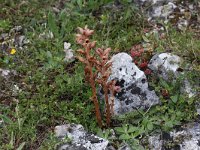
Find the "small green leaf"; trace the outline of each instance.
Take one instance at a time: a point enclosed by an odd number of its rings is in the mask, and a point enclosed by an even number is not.
[[[128,131],[126,132],[130,133],[135,132],[138,128],[131,125],[130,124]]]
[[[123,134],[119,136],[119,139],[123,140],[127,140],[131,138],[128,134]]]
[[[124,129],[121,127],[116,127],[115,130],[120,133],[124,133]]]
[[[173,96],[170,97],[172,101],[172,102],[177,103],[178,99],[178,93],[177,95]]]
[[[152,129],[153,131],[153,123],[151,122],[150,121],[147,125],[147,129],[151,131]]]
[[[150,42],[147,38],[147,36],[146,38],[143,34],[142,36],[143,40],[148,43],[149,42]]]

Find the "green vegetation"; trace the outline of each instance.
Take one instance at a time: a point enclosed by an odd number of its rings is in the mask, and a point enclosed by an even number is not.
[[[77,61],[70,63],[64,62],[63,42],[66,41],[72,44],[72,49],[75,50],[79,48],[75,41],[75,34],[78,27],[83,27],[87,24],[90,29],[95,29],[94,39],[98,41],[97,47],[105,46],[114,48],[111,53],[115,53],[124,51],[129,53],[132,46],[141,42],[144,38],[154,46],[154,53],[171,49],[173,53],[177,54],[186,58],[186,62],[191,64],[194,69],[188,71],[186,75],[193,83],[198,82],[196,79],[200,73],[200,67],[199,63],[200,49],[199,37],[196,35],[195,31],[181,32],[169,27],[167,29],[167,38],[162,40],[158,40],[155,35],[146,36],[143,32],[144,29],[152,27],[146,21],[137,8],[127,0],[120,1],[120,5],[113,6],[113,0],[103,0],[100,2],[92,0],[87,1],[81,0],[73,0],[69,2],[62,1],[46,0],[41,1],[37,0],[22,1],[18,0],[0,0],[1,5],[0,16],[0,33],[6,33],[15,26],[22,25],[24,30],[23,34],[30,40],[24,49],[16,49],[16,53],[12,55],[7,51],[0,51],[0,68],[16,70],[17,75],[14,75],[7,80],[0,76],[0,120],[4,120],[0,127],[0,149],[5,149],[9,150],[14,149],[52,149],[60,143],[53,134],[54,126],[67,123],[80,123],[89,131],[96,133],[112,141],[117,148],[123,140],[133,145],[131,146],[141,148],[138,139],[153,132],[168,131],[179,124],[195,119],[196,113],[194,104],[196,100],[195,98],[189,98],[185,95],[180,94],[180,81],[185,77],[182,77],[174,83],[168,83],[164,81],[156,79],[152,76],[149,76],[149,82],[154,87],[161,99],[162,105],[153,107],[146,111],[139,110],[113,119],[116,124],[112,126],[104,132],[100,130],[95,120],[94,107],[90,99],[92,93],[90,87],[84,82],[84,75],[83,66]],[[48,33],[50,30],[55,37],[49,38],[38,38],[41,33]],[[117,133],[119,139],[112,139],[109,134],[112,127]],[[162,89],[169,91],[169,98],[164,97],[161,92]],[[12,49],[14,46],[11,42],[7,41]],[[55,9],[60,9],[59,14]]]

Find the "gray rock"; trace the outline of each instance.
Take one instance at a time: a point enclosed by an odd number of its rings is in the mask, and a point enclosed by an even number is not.
[[[15,46],[18,47],[23,47],[26,42],[25,41],[26,39],[24,35],[18,35],[20,36],[16,36],[14,42]]]
[[[71,46],[71,44],[66,42],[64,42],[64,48],[65,56],[64,61],[69,62],[74,60],[75,58],[73,52],[74,51],[70,48]]]
[[[140,8],[142,7],[146,9],[142,9],[142,10],[148,18],[148,21],[152,22],[150,23],[155,23],[159,22],[156,20],[164,21],[164,23],[171,22],[175,25],[177,26],[177,28],[183,31],[187,31],[188,26],[199,29],[200,25],[199,18],[199,11],[200,6],[198,6],[198,2],[196,1],[187,1],[169,0],[134,0],[135,4],[139,6]],[[196,20],[194,20],[192,16],[196,16]]]
[[[148,67],[156,73],[157,73],[159,77],[161,77],[166,80],[168,80],[170,77],[171,72],[175,78],[178,74],[178,71],[177,71],[181,63],[181,58],[179,56],[171,54],[172,53],[160,53],[162,54],[157,54],[153,56],[148,65]]]
[[[159,103],[159,99],[157,95],[156,95],[154,91],[149,90],[148,86],[147,79],[143,71],[139,70],[139,69],[132,61],[132,57],[130,56],[126,53],[120,53],[116,55],[115,55],[111,58],[112,64],[111,70],[112,72],[110,76],[109,80],[116,80],[117,82],[116,84],[121,87],[121,91],[115,95],[114,105],[113,110],[114,108],[114,115],[118,115],[126,113],[133,111],[137,109],[145,109],[149,108],[153,105],[155,105]]]
[[[11,45],[18,49],[22,49],[26,47],[23,47],[30,42],[24,35],[21,34],[23,34],[23,30],[22,26],[16,26],[10,30],[9,33],[2,33],[0,36],[0,42],[3,42],[0,45],[0,50],[3,50],[5,52],[10,48],[12,48]]]
[[[152,150],[161,150],[163,145],[162,142],[161,138],[160,140],[160,135],[152,135],[154,136],[150,136],[148,139],[149,144],[149,148]]]
[[[157,134],[157,135],[150,136],[148,140],[149,142],[149,146],[151,150],[160,150],[168,148],[169,149],[175,150],[177,146],[181,150],[200,150],[200,126],[199,122],[194,122],[184,125],[184,127],[179,131],[177,131],[175,130],[169,133],[165,133],[165,136]]]
[[[5,78],[8,77],[11,71],[9,70],[1,69],[0,67],[0,70],[1,76]]]
[[[62,138],[67,137],[72,140],[68,143],[66,143],[58,147],[59,150],[96,150],[105,150],[108,146],[108,141],[104,139],[89,133],[85,131],[82,125],[70,124],[65,124],[67,125],[56,126],[55,129],[55,133],[58,138]]]
[[[164,20],[167,21],[169,16],[170,16],[170,15],[174,10],[177,6],[171,2],[168,2],[167,4],[159,6],[156,5],[152,7],[151,12],[150,10],[148,14],[149,16],[149,20],[154,19],[155,19],[159,18]]]
[[[22,26],[15,26],[15,27],[11,29],[9,34],[12,34],[18,32],[22,32],[23,30]]]
[[[15,70],[9,70],[0,68],[0,77],[1,75],[4,79],[8,80],[12,75],[16,75],[17,74]]]
[[[167,81],[175,80],[180,75],[185,73],[181,71],[179,71],[181,65],[183,61],[179,56],[171,54],[172,53],[160,53],[162,54],[157,54],[153,56],[148,65],[148,66],[157,76],[162,78]],[[187,79],[185,79],[182,84],[183,84],[181,91],[184,93],[188,94],[188,97],[192,97],[196,94],[192,87]]]
[[[147,9],[146,13],[148,17],[148,20],[161,19],[165,20],[166,21],[167,21],[169,16],[174,10],[177,6],[173,3],[173,0],[135,0],[135,3],[139,5],[140,6],[145,6],[149,8]]]
[[[178,24],[177,22],[178,25],[177,26],[179,30],[186,31],[187,28],[189,24],[188,20],[184,19],[179,19]]]

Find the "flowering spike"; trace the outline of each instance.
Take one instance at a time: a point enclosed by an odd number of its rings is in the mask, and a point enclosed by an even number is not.
[[[91,36],[94,32],[94,30],[91,30],[86,27],[88,26],[86,26],[83,28],[78,27],[79,33],[81,33],[76,35],[76,39],[77,43],[81,45],[84,49],[80,49],[76,51],[84,57],[79,56],[77,57],[81,62],[85,64],[85,70],[84,68],[85,73],[85,77],[86,81],[90,84],[92,91],[92,98],[95,108],[95,113],[97,121],[100,127],[102,127],[102,121],[101,116],[98,99],[97,100],[96,83],[97,83],[101,85],[103,89],[104,93],[106,116],[106,122],[107,126],[109,126],[111,121],[111,117],[114,104],[114,100],[113,93],[110,97],[109,91],[115,91],[114,89],[114,85],[113,83],[111,87],[108,81],[108,79],[111,73],[110,71],[110,67],[112,63],[108,61],[109,55],[111,48],[108,48],[104,50],[100,48],[96,48],[96,57],[95,55],[93,56],[90,52],[96,45],[96,41],[90,41],[89,36]],[[109,99],[112,99],[111,105],[109,101]]]

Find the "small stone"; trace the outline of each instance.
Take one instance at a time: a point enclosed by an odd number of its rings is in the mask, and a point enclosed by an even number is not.
[[[16,26],[10,30],[10,34],[18,32],[22,32],[22,28],[23,30],[22,26]]]
[[[71,44],[66,42],[64,42],[64,48],[65,56],[64,61],[69,62],[74,60],[75,58],[74,57],[73,50],[69,47],[71,47]]]
[[[12,90],[12,96],[17,96],[18,94],[18,93],[22,91],[18,86],[19,85],[14,84],[16,85],[13,85]]]
[[[178,24],[178,29],[183,30],[181,31],[186,31],[187,27],[188,27],[189,23],[186,19],[179,19]]]
[[[66,125],[59,125],[61,126],[56,126],[54,131],[55,131],[56,138],[57,137],[61,138],[59,137],[65,137],[67,135],[68,129],[69,127]]]
[[[73,124],[65,124],[67,125],[56,126],[55,129],[55,133],[57,137],[63,137],[61,138],[67,137],[71,139],[72,140],[68,143],[63,144],[63,145],[58,147],[57,149],[62,150],[64,149],[69,150],[69,149],[74,150],[81,150],[79,149],[88,150],[105,150],[108,146],[108,141],[93,134],[89,133],[85,131],[82,125],[78,124],[79,125]]]
[[[23,47],[24,46],[25,36],[23,35],[19,35],[21,36],[17,36],[16,35],[15,40],[14,42],[16,47]]]
[[[4,79],[8,80],[11,76],[11,75],[15,75],[13,76],[17,75],[17,72],[14,70],[9,70],[0,68],[0,77],[1,75]]]
[[[2,69],[0,67],[0,72],[2,77],[7,78],[9,75],[11,71],[10,70]]]

